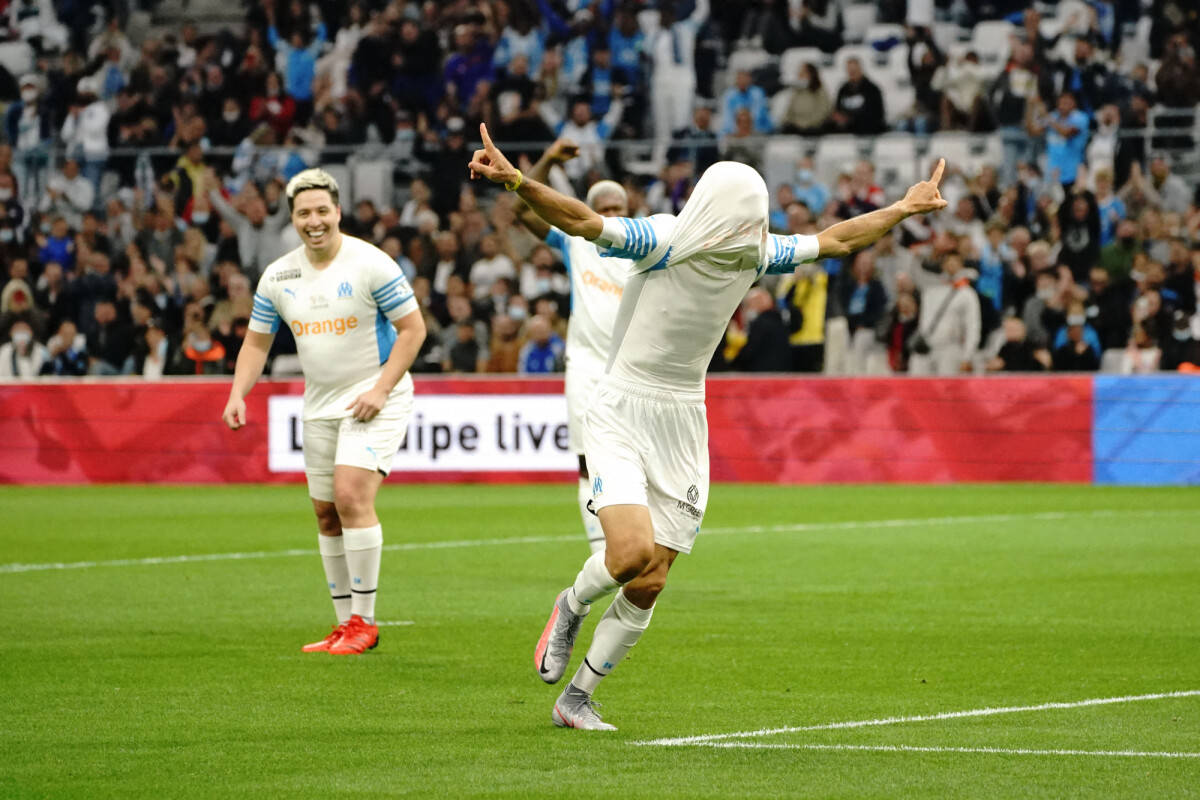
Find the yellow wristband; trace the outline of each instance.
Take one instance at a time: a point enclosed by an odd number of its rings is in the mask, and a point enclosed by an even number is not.
[[[506,190],[511,191],[515,191],[523,184],[523,175],[519,169],[517,171],[517,176],[515,181],[511,183],[505,183]]]

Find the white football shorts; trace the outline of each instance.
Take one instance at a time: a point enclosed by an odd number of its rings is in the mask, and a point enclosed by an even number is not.
[[[660,391],[643,387],[607,376],[600,383],[585,413],[584,444],[593,494],[593,506],[597,511],[611,505],[643,505],[649,509],[657,543],[682,553],[689,553],[700,530],[709,492],[708,432],[703,394]]]
[[[569,364],[565,376],[565,393],[568,411],[568,446],[571,452],[577,454],[585,454],[583,434],[584,414],[595,393],[604,374],[602,370],[591,371],[580,368],[572,368]]]
[[[376,417],[365,423],[351,418],[306,420],[303,429],[303,449],[309,493],[312,498],[328,502],[335,501],[333,478],[335,465],[347,465],[379,472],[386,476],[390,470],[393,459],[405,437],[413,412],[413,394],[407,392],[392,398]]]

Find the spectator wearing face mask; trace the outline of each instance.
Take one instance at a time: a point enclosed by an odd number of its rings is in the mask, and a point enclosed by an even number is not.
[[[16,319],[11,325],[8,332],[9,341],[0,346],[0,380],[28,379],[39,375],[44,365],[49,359],[49,350],[34,338],[32,326],[24,319]]]
[[[41,77],[33,73],[22,76],[20,80],[20,98],[10,105],[5,115],[5,133],[14,150],[13,169],[21,190],[21,198],[25,207],[33,207],[38,201],[44,188],[49,160],[49,149],[53,142],[54,134],[52,114],[41,98]]]
[[[85,337],[79,333],[74,321],[64,320],[60,325],[58,331],[47,343],[48,359],[41,367],[41,375],[68,376],[82,376],[88,374],[88,357]]]

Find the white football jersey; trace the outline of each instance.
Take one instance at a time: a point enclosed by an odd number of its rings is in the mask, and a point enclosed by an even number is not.
[[[365,241],[343,234],[341,247],[332,262],[322,270],[313,269],[302,246],[272,263],[263,274],[256,291],[249,329],[262,333],[275,333],[281,321],[292,330],[305,378],[304,420],[348,418],[348,407],[356,397],[374,386],[398,336],[392,322],[419,310],[414,294],[397,263],[383,252]],[[412,391],[412,379],[407,373],[393,390],[392,397]]]
[[[767,229],[767,191],[761,177],[748,166],[722,161],[705,172],[680,216],[658,215],[643,219],[607,218],[597,240],[602,253],[633,260],[613,332],[607,373],[624,380],[666,391],[703,391],[707,366],[726,329],[727,324],[753,283],[764,274],[790,272],[799,264],[815,260],[820,252],[817,236],[769,236]]]
[[[582,238],[569,236],[556,228],[552,228],[546,239],[547,244],[561,251],[571,284],[571,310],[566,348],[566,365],[568,370],[580,370],[593,373],[603,373],[611,346],[613,328],[630,265],[626,259],[601,257],[596,245]]]

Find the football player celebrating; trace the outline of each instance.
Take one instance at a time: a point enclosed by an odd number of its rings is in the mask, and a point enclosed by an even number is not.
[[[732,315],[754,282],[765,273],[791,272],[800,264],[823,258],[841,258],[871,244],[906,217],[945,207],[937,187],[945,165],[940,161],[930,180],[916,185],[896,204],[837,224],[814,236],[768,235],[768,191],[761,176],[747,165],[721,161],[704,172],[681,214],[638,219],[603,217],[585,204],[522,175],[490,140],[485,125],[480,127],[484,148],[476,151],[469,166],[473,177],[484,177],[517,193],[539,216],[567,234],[593,241],[609,254],[633,260],[614,326],[605,376],[588,406],[584,424],[584,446],[593,494],[607,546],[587,559],[573,583],[559,594],[534,654],[540,677],[552,684],[566,671],[578,631],[593,602],[616,590],[616,597],[599,622],[584,661],[553,707],[552,720],[557,726],[597,730],[615,730],[599,717],[591,694],[643,634],[676,556],[690,551],[701,526],[708,497],[709,481],[704,385],[706,369]]]

